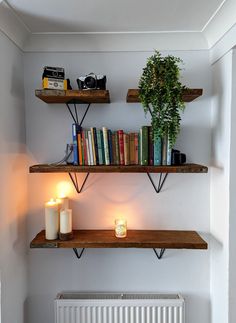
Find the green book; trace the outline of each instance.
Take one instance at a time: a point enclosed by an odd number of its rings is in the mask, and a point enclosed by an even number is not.
[[[148,144],[149,146],[148,140],[149,136],[148,131],[148,126],[142,126],[140,134],[141,136],[140,143],[141,161],[141,165],[143,165],[147,166],[148,164],[149,157],[148,154]]]

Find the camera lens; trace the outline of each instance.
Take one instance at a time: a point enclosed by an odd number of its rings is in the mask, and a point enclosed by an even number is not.
[[[96,88],[96,83],[97,83],[95,78],[92,76],[87,76],[84,81],[85,87],[89,89],[93,89]]]

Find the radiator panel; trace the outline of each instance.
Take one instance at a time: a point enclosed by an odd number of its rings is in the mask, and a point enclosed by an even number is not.
[[[160,298],[155,299],[149,298],[151,299],[138,297],[137,299],[133,298],[121,298],[119,299],[115,298],[111,299],[107,298],[103,299],[91,299],[79,297],[78,299],[61,298],[55,300],[55,311],[56,323],[184,323],[184,302],[183,297],[162,299]]]

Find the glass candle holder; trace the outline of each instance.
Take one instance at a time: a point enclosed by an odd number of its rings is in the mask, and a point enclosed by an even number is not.
[[[124,219],[116,219],[115,222],[115,236],[118,238],[122,238],[126,237],[127,233],[127,221]]]

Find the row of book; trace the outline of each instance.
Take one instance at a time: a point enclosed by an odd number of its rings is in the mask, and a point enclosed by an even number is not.
[[[101,129],[97,129],[93,127],[88,130],[83,128],[75,122],[72,126],[73,146],[73,164],[82,166],[87,165],[91,166],[94,165],[171,165],[171,150],[168,146],[168,139],[159,139],[154,143],[152,139],[152,128],[149,126],[142,126],[139,132],[134,132],[126,133],[122,130],[112,131],[104,127]]]

